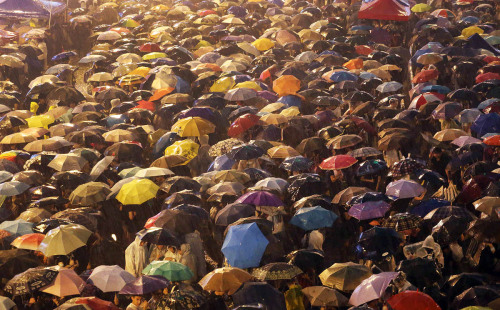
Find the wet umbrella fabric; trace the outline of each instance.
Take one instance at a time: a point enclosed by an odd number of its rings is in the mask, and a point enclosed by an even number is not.
[[[231,266],[242,268],[257,267],[260,265],[260,261],[269,242],[255,223],[250,223],[230,227],[223,244],[222,251]]]
[[[266,306],[267,309],[272,310],[281,310],[286,308],[284,295],[275,288],[268,284],[264,282],[246,282],[241,286],[239,290],[232,295],[235,305],[243,305],[255,303],[260,303]]]
[[[128,283],[135,281],[136,279],[133,275],[116,265],[108,266],[110,265],[102,265],[93,269],[88,281],[100,289],[104,292],[118,292]]]
[[[289,223],[301,228],[306,231],[309,231],[326,227],[331,227],[335,221],[338,217],[336,214],[319,206],[312,207],[305,207],[298,210],[293,217]]]

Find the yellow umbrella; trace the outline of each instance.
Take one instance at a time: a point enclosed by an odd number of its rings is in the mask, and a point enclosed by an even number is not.
[[[357,264],[350,262],[345,263],[336,263],[331,266],[322,272],[319,277],[323,285],[340,290],[341,291],[348,292],[353,290],[365,279],[371,276],[371,270],[367,267],[363,265]]]
[[[239,83],[234,86],[233,88],[249,88],[253,89],[257,91],[262,91],[262,89],[259,84],[258,84],[254,81],[246,81]]]
[[[272,114],[267,114],[261,117],[260,120],[267,125],[273,124],[274,125],[278,125],[286,123],[288,123],[288,120],[286,116],[279,114],[274,114],[270,113]]]
[[[143,66],[136,68],[128,73],[127,75],[139,75],[145,77],[149,74],[149,72],[151,69],[147,67],[141,67]]]
[[[484,32],[484,30],[476,26],[471,26],[462,30],[461,34],[466,38],[467,38],[477,33],[478,34],[483,34]]]
[[[211,43],[205,40],[200,40],[197,44],[194,49],[199,49],[203,47],[210,47],[211,45]]]
[[[143,60],[150,60],[158,58],[163,58],[167,56],[165,53],[159,52],[152,52],[147,54],[142,57]]]
[[[285,104],[284,104],[280,102],[276,102],[267,105],[260,110],[260,112],[273,113],[278,111],[285,107]]]
[[[270,49],[274,47],[275,45],[275,43],[271,40],[267,38],[261,38],[256,40],[251,44],[254,46],[260,51],[265,51]]]
[[[124,205],[139,205],[147,201],[156,197],[157,192],[159,188],[154,182],[148,179],[137,179],[123,185],[115,198]]]
[[[78,224],[70,224],[66,225],[62,225],[49,231],[41,243],[38,249],[40,251],[46,256],[62,255],[66,255],[81,247],[85,246],[88,239],[91,236],[92,232],[83,226]]]
[[[224,93],[231,89],[235,84],[235,82],[233,78],[231,77],[223,77],[214,82],[210,89],[210,92],[224,92]]]
[[[414,5],[411,9],[412,12],[417,13],[421,13],[430,11],[432,8],[431,6],[425,3],[421,3]]]
[[[300,115],[301,112],[300,111],[298,107],[294,106],[287,108],[281,111],[280,114],[285,116],[286,117],[292,117]]]
[[[199,137],[211,133],[215,132],[215,125],[208,121],[202,118],[198,117],[187,117],[178,121],[172,126],[171,131],[178,133],[182,137]]]
[[[197,156],[199,148],[198,144],[192,140],[188,139],[184,140],[175,142],[171,145],[165,149],[165,155],[179,155],[183,156],[187,158],[187,161],[183,164],[188,164],[191,160]]]
[[[284,145],[280,145],[271,148],[267,151],[268,155],[272,158],[276,158],[283,159],[289,157],[295,156],[299,156],[301,154],[293,148],[294,147]]]
[[[49,124],[51,124],[55,121],[53,117],[49,115],[39,115],[37,116],[33,116],[29,118],[26,119],[27,122],[29,127],[42,127],[47,129]]]
[[[296,94],[300,89],[300,80],[295,77],[296,76],[290,75],[283,75],[276,79],[273,83],[273,89],[280,97],[283,96],[292,94]]]

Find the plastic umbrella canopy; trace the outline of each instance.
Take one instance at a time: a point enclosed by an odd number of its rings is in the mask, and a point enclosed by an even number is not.
[[[156,197],[156,194],[159,188],[155,183],[148,179],[139,179],[137,180],[133,180],[123,185],[116,197],[118,201],[125,205],[139,205],[147,201]]]
[[[30,233],[32,234],[28,234],[17,237],[11,244],[13,246],[19,249],[24,249],[28,250],[37,251],[40,244],[45,237],[45,235],[38,233]]]
[[[45,256],[66,255],[77,249],[86,245],[86,243],[92,232],[87,229],[83,226],[78,224],[69,224],[67,225],[62,225],[49,231],[40,245],[38,250],[42,252]]]
[[[78,276],[74,270],[58,266],[49,267],[49,268],[58,271],[58,275],[52,283],[41,290],[42,292],[46,293],[60,297],[75,295],[79,295],[82,291],[85,286],[85,282]]]
[[[366,279],[362,281],[360,285],[354,290],[349,300],[349,304],[356,306],[358,306],[376,299],[382,297],[385,291],[392,281],[398,276],[398,272],[384,272],[377,274],[373,275]]]
[[[118,265],[102,265],[93,269],[92,273],[88,279],[88,282],[94,285],[104,292],[118,292],[128,283],[135,281],[136,279],[133,275],[126,271]]]
[[[154,275],[161,276],[165,278],[170,281],[175,282],[188,280],[193,277],[193,273],[190,268],[180,263],[171,261],[153,261],[143,270],[143,274],[152,276]]]
[[[249,273],[244,270],[238,268],[232,267],[222,267],[214,270],[204,276],[199,282],[202,288],[206,291],[211,291],[217,294],[226,294],[231,295],[245,282],[249,281],[253,277]]]
[[[283,206],[283,202],[275,195],[266,191],[256,191],[252,192],[249,192],[243,195],[235,201],[239,203],[250,204],[260,207],[276,207]]]
[[[305,207],[298,210],[293,217],[289,223],[297,226],[306,231],[310,231],[326,227],[331,227],[335,221],[338,217],[336,214],[319,206],[312,207]]]
[[[33,223],[23,220],[16,220],[12,221],[3,221],[0,225],[0,230],[4,230],[8,232],[12,235],[15,236],[19,236],[33,233]]]
[[[421,185],[414,181],[410,180],[400,180],[389,183],[386,189],[386,195],[394,196],[400,199],[407,198],[412,198],[417,197],[424,193],[425,189]]]
[[[269,242],[265,236],[264,236],[255,222],[246,224],[231,226],[228,231],[221,250],[231,266],[242,268],[258,267],[260,265],[260,261]]]
[[[351,207],[348,212],[349,215],[359,220],[367,220],[371,219],[384,217],[385,213],[390,209],[390,204],[384,201],[369,201],[362,203],[356,204]]]
[[[393,310],[441,310],[438,304],[428,295],[421,292],[415,291],[405,291],[392,296],[388,301],[388,305],[389,304]]]
[[[161,276],[148,276],[144,275],[139,277],[135,280],[126,284],[120,291],[119,294],[132,295],[143,295],[151,293],[156,291],[161,290],[167,287],[169,283],[166,279]]]
[[[267,283],[263,282],[246,282],[232,295],[234,303],[237,306],[258,303],[263,304],[267,310],[281,310],[286,309],[285,299],[283,294],[278,290],[271,285]]]
[[[323,285],[337,289],[344,292],[348,292],[352,291],[364,280],[372,275],[371,269],[366,266],[350,262],[345,263],[336,263],[331,266],[323,271],[319,276],[320,279]]]
[[[232,159],[227,155],[229,154],[225,154],[215,158],[215,159],[210,165],[208,169],[208,171],[217,171],[230,170],[236,163],[236,161]]]

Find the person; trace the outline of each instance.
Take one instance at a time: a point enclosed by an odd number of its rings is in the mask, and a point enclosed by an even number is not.
[[[133,242],[126,248],[125,253],[125,270],[129,272],[136,277],[142,276],[142,270],[146,267],[148,260],[147,250],[146,243],[141,240],[137,235]]]
[[[148,308],[148,304],[146,300],[142,297],[144,296],[131,296],[131,303],[127,306],[126,310],[144,310]]]
[[[181,257],[179,262],[184,265],[188,267],[192,271],[193,275],[191,279],[188,281],[193,282],[197,282],[198,280],[198,273],[197,260],[195,255],[191,252],[191,245],[186,243],[181,245],[180,250],[180,255]]]
[[[446,179],[448,179],[446,168],[450,161],[451,161],[451,157],[447,154],[440,148],[439,147],[435,147],[431,150],[430,155],[430,157],[429,168],[434,171],[438,172],[440,175]]]

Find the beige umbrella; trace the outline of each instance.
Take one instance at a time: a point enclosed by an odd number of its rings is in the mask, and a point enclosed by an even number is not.
[[[0,142],[0,144],[7,144],[5,145],[12,144],[20,144],[27,143],[37,140],[34,136],[18,132],[18,133],[11,134],[4,137]]]
[[[227,193],[237,195],[241,195],[245,189],[245,186],[238,182],[221,182],[211,187],[207,190],[207,194],[211,195],[219,193]]]
[[[244,172],[236,170],[225,170],[223,171],[219,171],[213,176],[213,180],[216,182],[238,182],[242,184],[244,184],[251,180],[248,174]]]
[[[50,212],[42,208],[29,208],[29,209],[23,212],[19,215],[17,219],[21,219],[32,223],[37,223],[43,220],[51,217],[52,215]]]
[[[360,136],[351,134],[346,134],[348,135],[344,135],[338,136],[333,138],[327,142],[326,146],[335,149],[342,149],[344,148],[353,146],[361,142],[362,142],[362,138]]]
[[[244,270],[238,268],[232,267],[224,267],[222,268],[218,268],[207,274],[198,282],[205,291],[214,292],[219,295],[227,294],[232,295],[243,283],[249,281],[254,277]]]
[[[275,125],[279,125],[288,123],[288,119],[286,116],[279,114],[274,114],[270,113],[272,114],[267,114],[261,117],[260,119],[264,124],[268,125],[272,124]]]
[[[70,142],[61,137],[51,137],[53,138],[38,140],[34,141],[27,144],[26,145],[23,149],[28,152],[36,153],[44,151],[56,151],[60,149],[66,147],[71,146],[74,144]]]
[[[5,66],[15,68],[22,68],[24,67],[24,63],[18,58],[11,55],[1,55],[0,58],[0,66]]]
[[[500,197],[485,196],[485,197],[475,201],[473,204],[476,210],[488,215],[491,216],[496,214],[496,209],[500,204]]]
[[[135,177],[147,178],[151,177],[168,176],[173,176],[174,174],[172,171],[166,168],[152,167],[148,167],[150,168],[146,168],[142,169],[135,173]]]
[[[432,137],[437,140],[442,142],[447,141],[453,141],[453,140],[462,136],[469,136],[465,131],[458,129],[446,129],[438,132]]]
[[[70,224],[66,225],[62,225],[49,231],[40,245],[39,249],[45,256],[66,255],[81,247],[85,246],[88,239],[91,236],[92,232],[83,226],[78,224]]]
[[[183,165],[187,160],[187,158],[183,156],[179,155],[166,155],[157,159],[153,162],[151,163],[150,167],[167,168],[171,168],[177,166]]]
[[[58,77],[54,75],[43,75],[37,77],[30,82],[28,86],[29,88],[33,88],[34,86],[39,85],[45,83],[55,83],[60,81]]]
[[[114,77],[111,73],[105,72],[99,72],[94,74],[87,80],[90,82],[104,82],[111,81],[115,78]]]
[[[137,139],[136,135],[132,132],[127,130],[121,129],[116,129],[105,133],[102,135],[104,138],[106,142],[113,142],[113,143],[117,142],[128,141],[132,141],[137,140]]]
[[[319,277],[323,285],[340,290],[341,291],[348,292],[352,291],[365,279],[372,275],[371,269],[366,266],[360,264],[356,264],[351,262],[345,263],[336,263],[331,266],[322,272]]]
[[[92,205],[99,202],[106,201],[107,197],[111,192],[110,188],[107,184],[100,182],[89,182],[79,185],[70,195],[69,200],[73,205],[88,206]]]
[[[50,132],[47,129],[39,127],[31,127],[33,128],[28,128],[24,129],[21,131],[19,132],[26,134],[31,135],[37,138],[43,137],[45,135]]]
[[[281,145],[270,148],[267,152],[270,157],[274,159],[283,159],[289,157],[298,156],[301,154],[300,153],[290,146],[284,145]]]
[[[86,164],[88,164],[87,160],[80,156],[75,154],[69,153],[71,154],[60,154],[55,156],[55,157],[47,166],[54,169],[58,171],[64,171],[77,170],[81,171]]]
[[[126,53],[121,55],[116,59],[116,61],[121,64],[125,64],[136,63],[143,61],[142,60],[141,56],[138,55],[133,53]]]

